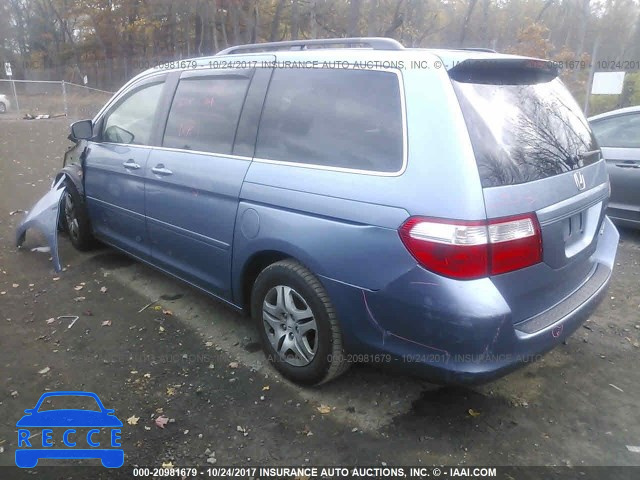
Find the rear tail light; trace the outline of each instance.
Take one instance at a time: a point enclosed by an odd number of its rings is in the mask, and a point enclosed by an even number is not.
[[[535,213],[519,216],[481,221],[457,221],[419,217],[411,217],[399,229],[400,236],[405,246],[421,265],[429,270],[442,275],[458,279],[472,279],[501,274],[534,265],[542,260],[542,246],[540,228]]]

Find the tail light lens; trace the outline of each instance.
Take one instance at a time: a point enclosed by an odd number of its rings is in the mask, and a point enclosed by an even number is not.
[[[431,271],[448,277],[466,280],[501,274],[534,265],[542,260],[542,248],[540,228],[535,213],[519,216],[481,221],[457,221],[419,217],[411,217],[399,229],[400,236],[405,246],[421,265]]]

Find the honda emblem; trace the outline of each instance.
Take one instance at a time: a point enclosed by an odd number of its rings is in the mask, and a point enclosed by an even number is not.
[[[578,171],[573,173],[575,183],[579,191],[580,190],[584,190],[586,186],[585,178],[584,177],[582,173],[583,172]]]

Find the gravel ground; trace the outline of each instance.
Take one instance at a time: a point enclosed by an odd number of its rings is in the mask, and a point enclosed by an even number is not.
[[[317,389],[302,389],[280,379],[263,360],[251,322],[205,295],[105,247],[82,255],[63,236],[59,252],[66,271],[56,276],[46,253],[31,252],[31,248],[45,244],[40,236],[29,231],[24,249],[14,247],[14,230],[22,215],[9,212],[29,208],[48,188],[68,143],[66,119],[27,121],[0,116],[0,412],[0,466],[13,465],[17,438],[16,422],[46,390],[92,390],[123,421],[122,440],[126,465],[362,465],[599,465],[640,466],[640,454],[626,447],[640,445],[640,346],[640,231],[622,230],[617,264],[608,295],[593,317],[564,345],[545,356],[543,360],[490,384],[468,389],[433,386],[423,381],[359,365],[333,383]],[[164,415],[169,422],[160,429],[154,419]],[[63,315],[79,316],[71,327],[69,318],[57,319]],[[139,313],[141,308],[155,299],[159,302]],[[40,465],[61,463],[41,460]]]

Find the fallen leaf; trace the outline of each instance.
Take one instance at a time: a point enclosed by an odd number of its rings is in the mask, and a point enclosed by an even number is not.
[[[159,311],[163,310],[162,306],[158,305],[157,305],[153,307],[154,310]]]
[[[162,468],[174,468],[174,466],[172,462],[170,461],[168,462],[163,462],[162,464]]]
[[[104,287],[104,286],[100,288],[100,292],[102,293],[106,293],[107,291],[107,287]]]
[[[468,412],[468,414],[472,417],[476,417],[480,415],[481,415],[481,413],[473,409],[469,409]]]
[[[83,289],[85,287],[82,285],[78,285],[74,287],[74,290],[79,291]]]
[[[111,326],[112,323],[111,320],[106,320],[101,323],[101,326]]]
[[[52,279],[53,281],[57,281],[61,278],[59,277],[53,277]]]
[[[19,284],[15,283],[14,284],[13,282],[12,287],[15,288],[19,287]]]
[[[140,417],[136,417],[135,414],[127,419],[127,423],[130,425],[137,425],[138,421],[139,421]]]
[[[270,387],[271,386],[267,385],[262,387],[262,391],[266,391],[270,390]]]
[[[209,341],[208,340],[205,344],[205,346],[209,347],[213,346],[213,342]]]
[[[168,396],[174,396],[176,393],[176,389],[173,387],[167,387],[166,392]]]
[[[329,406],[322,404],[316,408],[318,412],[322,414],[326,414],[330,413],[331,409]]]
[[[12,391],[11,394],[12,397],[15,398],[19,395],[18,392],[19,391]]]
[[[73,300],[76,302],[84,301],[87,298],[83,296],[78,296],[80,297],[75,297]]]
[[[151,374],[150,373],[146,373],[142,376],[146,378],[151,378]]]
[[[239,367],[239,363],[237,362],[230,362],[228,366],[233,369],[235,369]]]
[[[166,416],[162,415],[161,415],[155,419],[155,422],[156,426],[162,429],[164,429],[169,420]]]
[[[6,291],[0,291],[0,295],[5,295],[6,293]]]
[[[164,315],[171,316],[173,315],[172,311],[163,309],[162,312]]]
[[[49,372],[50,371],[50,367],[46,366],[48,367],[46,367],[38,371],[39,374],[45,374]]]
[[[47,319],[46,322],[48,324],[50,324],[54,322],[55,320],[56,319],[52,317],[52,318]]]
[[[162,333],[165,331],[165,328],[161,326],[159,328],[159,332]]]

